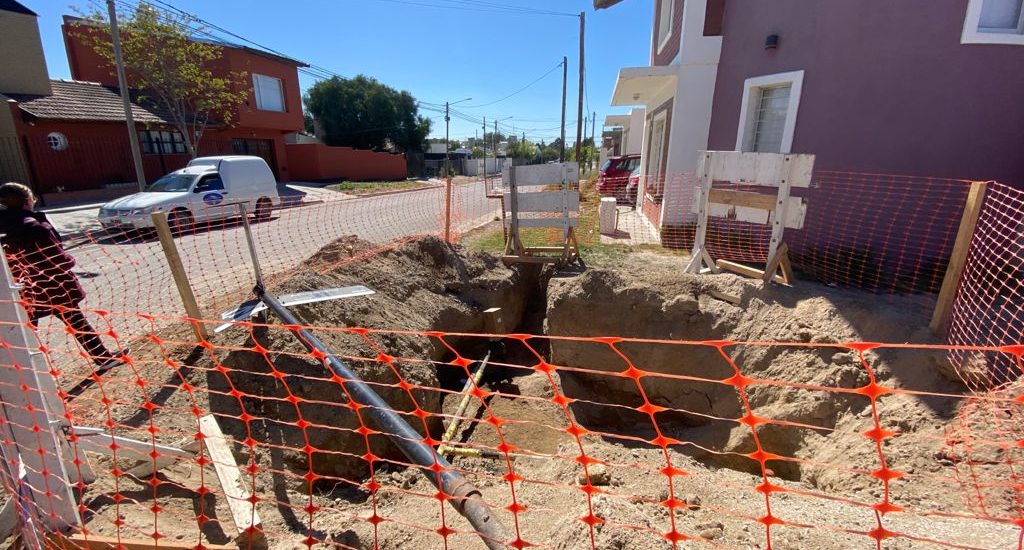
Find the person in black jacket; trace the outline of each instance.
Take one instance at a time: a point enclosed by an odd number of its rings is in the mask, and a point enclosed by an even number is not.
[[[85,293],[77,277],[71,272],[76,260],[63,249],[60,236],[51,225],[44,213],[34,211],[35,196],[26,185],[11,182],[0,185],[0,204],[5,208],[0,214],[0,233],[4,234],[2,242],[14,280],[22,286],[20,293],[33,326],[42,318],[54,315],[70,328],[74,337],[97,365],[108,368],[119,362],[121,355],[110,352],[80,309]]]

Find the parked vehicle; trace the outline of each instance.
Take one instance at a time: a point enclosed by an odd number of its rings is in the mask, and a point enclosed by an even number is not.
[[[172,231],[180,233],[192,227],[198,222],[210,222],[238,216],[237,204],[245,203],[248,212],[252,212],[257,220],[264,220],[270,217],[273,206],[279,199],[276,180],[268,165],[262,158],[253,156],[218,156],[194,158],[186,167],[166,175],[150,185],[145,192],[136,193],[104,204],[99,211],[99,220],[103,228],[129,230],[149,229],[154,227],[151,214],[155,212],[166,212]]]
[[[626,203],[635,207],[637,204],[641,179],[640,174],[640,165],[638,163],[631,173],[628,179],[624,194]]]
[[[621,201],[625,201],[625,192],[629,177],[633,170],[640,165],[640,154],[630,154],[609,158],[601,168],[597,186],[599,194],[603,196],[611,196]]]

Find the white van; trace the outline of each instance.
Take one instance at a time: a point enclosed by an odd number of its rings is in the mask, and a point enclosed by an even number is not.
[[[150,185],[147,190],[106,203],[100,208],[99,221],[105,229],[146,229],[154,226],[151,216],[152,212],[166,212],[173,231],[180,232],[196,223],[238,217],[238,203],[244,202],[248,212],[253,213],[257,221],[270,218],[273,205],[279,201],[276,181],[267,163],[261,157],[247,156],[219,156],[194,158],[186,167],[166,175]]]

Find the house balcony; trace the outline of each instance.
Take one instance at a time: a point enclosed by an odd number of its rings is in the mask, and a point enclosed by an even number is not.
[[[657,66],[622,68],[619,73],[612,96],[611,106],[645,106],[652,109],[659,106],[673,97],[676,93],[679,66]]]

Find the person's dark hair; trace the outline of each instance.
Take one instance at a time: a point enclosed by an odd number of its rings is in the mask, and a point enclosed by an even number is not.
[[[0,186],[0,201],[7,203],[20,203],[24,209],[30,209],[35,202],[35,197],[30,188],[23,184],[15,182],[7,182]]]

